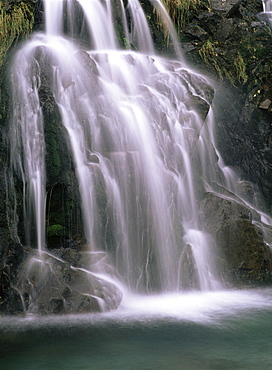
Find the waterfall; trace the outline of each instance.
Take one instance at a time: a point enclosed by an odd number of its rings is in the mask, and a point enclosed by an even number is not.
[[[260,14],[261,19],[264,19],[266,22],[267,20],[270,25],[272,21],[272,4],[271,0],[262,0],[263,6],[263,12],[261,13]]]
[[[35,42],[34,44],[30,43],[17,53],[15,58],[11,76],[13,89],[13,118],[10,131],[11,139],[11,162],[16,171],[21,173],[24,190],[24,217],[26,234],[29,245],[30,243],[40,251],[45,247],[45,208],[46,196],[45,185],[46,178],[45,169],[45,145],[43,129],[43,117],[41,107],[39,101],[38,91],[40,83],[39,72],[39,65],[33,57],[33,49],[40,44]],[[34,223],[34,238],[31,236]],[[17,90],[16,86],[20,87]]]
[[[43,112],[39,94],[45,75],[54,100],[58,108],[65,134],[65,139],[72,155],[81,199],[81,208],[88,253],[106,252],[123,283],[134,292],[175,291],[188,287],[188,275],[193,275],[193,288],[213,290],[222,288],[213,261],[214,243],[210,235],[202,230],[199,218],[199,199],[205,188],[218,181],[218,171],[223,178],[224,166],[218,166],[218,154],[213,136],[213,117],[210,105],[213,89],[211,81],[193,70],[184,62],[173,27],[161,1],[152,1],[168,26],[175,52],[175,59],[166,59],[156,54],[148,24],[139,0],[115,1],[92,0],[64,1],[45,0],[44,4],[46,19],[46,32],[36,34],[16,53],[11,70],[11,79],[13,95],[12,118],[10,134],[12,168],[22,180],[24,191],[24,214],[27,244],[43,252],[47,250],[45,233],[46,225],[46,156]],[[199,108],[198,103],[210,113],[204,117]],[[80,25],[75,14],[80,14]]]
[[[263,0],[263,9],[264,13],[271,13],[272,11],[272,4],[270,0]]]

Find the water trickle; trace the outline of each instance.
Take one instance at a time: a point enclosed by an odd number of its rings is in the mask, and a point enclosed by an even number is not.
[[[261,18],[268,21],[270,24],[272,21],[272,4],[271,0],[262,0],[263,6],[263,11],[264,12],[260,13]]]
[[[271,0],[263,0],[263,10],[265,13],[270,12],[272,12],[272,5]]]
[[[194,289],[211,290],[219,289],[223,285],[217,280],[213,260],[213,242],[208,234],[201,231],[198,210],[199,194],[218,181],[218,172],[224,178],[217,161],[219,154],[216,149],[213,134],[213,118],[210,106],[213,90],[209,80],[189,68],[182,59],[173,28],[160,0],[154,2],[169,26],[177,54],[176,60],[168,60],[156,55],[144,13],[138,0],[128,0],[127,8],[121,0],[115,2],[95,0],[61,1],[45,0],[46,33],[37,34],[17,52],[13,63],[11,76],[13,88],[13,118],[11,128],[12,166],[21,174],[25,191],[25,225],[29,246],[36,246],[41,251],[46,251],[45,224],[46,182],[45,165],[45,144],[44,123],[39,93],[42,75],[46,74],[53,98],[58,107],[68,144],[72,154],[80,193],[86,243],[91,254],[106,252],[122,280],[131,289],[138,292],[175,291],[187,286],[184,260],[195,282]],[[79,27],[75,25],[75,13],[80,9],[82,16],[82,27],[87,33],[91,50],[82,50],[81,45]],[[119,19],[126,42],[124,46],[132,45],[138,51],[122,50],[115,32],[116,8],[120,9]]]
[[[11,126],[11,152],[12,156],[11,161],[16,171],[21,172],[24,188],[24,203],[25,223],[28,242],[31,243],[41,251],[45,246],[45,201],[46,197],[45,186],[45,146],[43,128],[43,118],[39,98],[38,91],[40,83],[39,70],[39,66],[37,62],[33,57],[33,48],[37,47],[40,43],[36,42],[35,43],[26,45],[23,50],[17,52],[15,59],[11,77],[13,87],[19,86],[19,89],[13,88],[13,120]],[[31,238],[31,229],[35,224],[35,239]]]

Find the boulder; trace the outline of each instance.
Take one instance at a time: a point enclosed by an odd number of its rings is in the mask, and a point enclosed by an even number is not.
[[[113,275],[108,273],[110,269],[108,261],[105,253],[96,252],[87,259],[80,255],[74,250],[65,249],[57,251],[59,255],[68,258],[65,260],[53,254],[46,252],[40,252],[36,250],[31,250],[26,258],[22,263],[18,271],[16,282],[13,287],[13,291],[19,294],[24,311],[28,313],[41,314],[84,313],[109,311],[118,307],[122,299],[122,294]],[[81,266],[85,263],[84,267]]]
[[[264,241],[262,229],[253,222],[253,212],[247,207],[233,198],[225,196],[221,196],[211,193],[207,193],[201,204],[201,218],[204,229],[212,234],[217,244],[218,252],[219,253],[218,260],[219,265],[225,280],[231,285],[252,284],[264,281],[270,283],[272,279],[271,270],[271,253],[269,247]]]

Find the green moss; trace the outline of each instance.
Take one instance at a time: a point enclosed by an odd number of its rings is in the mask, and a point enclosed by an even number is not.
[[[52,225],[47,228],[47,233],[49,237],[58,236],[63,236],[65,233],[65,229],[62,225],[58,224],[54,224],[56,225]]]
[[[213,42],[210,40],[206,40],[203,44],[201,48],[199,49],[199,53],[204,62],[208,65],[212,65],[221,79],[225,77],[233,84],[237,82],[244,84],[248,81],[247,66],[246,62],[242,55],[238,49],[234,50],[234,55],[233,64],[230,66],[224,66],[221,56],[217,53],[218,47],[217,42]]]
[[[162,0],[166,10],[176,28],[178,35],[181,31],[190,18],[191,11],[197,9],[201,7],[207,9],[208,0]],[[169,41],[169,30],[167,22],[166,22],[163,14],[161,17],[161,12],[159,8],[154,11],[157,13],[157,23],[158,27],[162,30],[164,35],[164,39],[167,45]]]
[[[240,52],[238,52],[237,55],[234,60],[234,65],[236,73],[236,76],[239,82],[243,84],[247,83],[248,77],[246,70],[246,64]]]
[[[224,71],[220,65],[218,61],[218,56],[217,47],[216,43],[215,43],[210,40],[206,40],[203,44],[201,48],[199,50],[199,54],[206,64],[209,64],[213,66],[217,72],[221,79],[223,77],[224,73]]]
[[[168,13],[174,23],[177,27],[179,33],[187,21],[189,17],[190,11],[191,9],[195,9],[203,2],[200,0],[163,0],[163,2]]]
[[[115,31],[117,36],[117,40],[118,40],[120,46],[125,49],[129,49],[131,45],[130,44],[129,40],[127,39],[125,34],[123,28],[120,23],[119,24],[117,20],[115,23]]]
[[[50,157],[49,155],[50,169],[50,176],[54,177],[52,178],[56,178],[59,176],[61,169],[61,163],[59,151],[59,143],[57,139],[55,137],[51,136],[50,140],[49,151]]]
[[[29,4],[26,4],[22,2],[15,5],[10,9],[5,9],[4,5],[2,1],[0,1],[0,68],[3,63],[3,60],[5,56],[7,51],[16,39],[20,36],[28,36],[32,29],[34,21],[33,5]]]

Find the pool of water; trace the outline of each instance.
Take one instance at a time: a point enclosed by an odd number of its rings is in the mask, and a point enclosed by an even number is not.
[[[17,318],[2,316],[0,320],[0,368],[6,370],[85,369],[113,370],[118,369],[130,370],[139,369],[195,369],[199,370],[204,369],[272,369],[272,289],[244,291],[230,291],[207,293],[176,294],[146,297],[135,296],[125,298],[119,310],[113,313],[101,314],[51,316],[47,317],[29,316]]]

